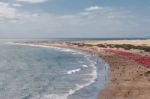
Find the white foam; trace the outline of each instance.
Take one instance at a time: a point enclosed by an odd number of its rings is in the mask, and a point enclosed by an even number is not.
[[[73,54],[81,54],[81,52],[76,51],[76,50],[64,48],[57,47],[53,46],[45,45],[36,44],[22,43],[18,43],[8,42],[7,44],[15,45],[19,45],[30,46],[37,47],[50,48],[58,50],[64,52],[71,52]]]
[[[77,55],[78,54],[79,55],[83,53],[80,52],[72,52],[72,54]]]
[[[87,68],[89,66],[85,65],[82,65],[82,67]]]
[[[93,71],[91,75],[93,76],[92,79],[88,79],[91,80],[87,83],[83,85],[80,85],[76,84],[76,88],[75,89],[71,89],[68,96],[71,95],[77,91],[81,89],[90,85],[95,82],[95,80],[97,77],[97,73]]]
[[[72,89],[69,91],[69,95],[67,96],[71,95],[77,91],[81,89],[90,85],[95,82],[95,81],[97,78],[97,69],[95,65],[96,64],[91,64],[92,68],[93,66],[93,71],[91,73],[92,78],[88,79],[89,82],[82,85],[80,85],[76,84],[76,88]]]
[[[28,98],[31,99],[67,99],[68,95],[69,94],[46,94],[42,95],[38,94],[39,95],[35,95]]]
[[[43,45],[31,44],[21,43],[17,43],[9,42],[6,44],[17,45],[21,45],[30,46],[37,47],[41,47],[48,48],[50,46]]]
[[[44,95],[44,97],[40,99],[67,99],[68,95],[69,94],[51,94],[47,95]]]
[[[80,71],[82,69],[79,68],[77,69],[67,71],[67,74],[72,74]]]
[[[95,79],[97,79],[97,69],[95,65],[96,63],[95,61],[91,61],[90,57],[91,56],[77,51],[75,50],[63,48],[50,46],[42,45],[31,44],[19,43],[14,43],[10,42],[12,43],[9,42],[9,44],[21,45],[32,46],[37,47],[41,47],[52,48],[57,49],[61,51],[68,52],[72,52],[74,54],[78,54],[76,53],[81,54],[83,54],[86,59],[87,57],[88,62],[89,60],[91,64],[89,66],[93,68],[93,69],[90,75],[93,77],[90,79],[89,78],[89,82],[85,84],[81,85],[78,85],[78,83],[74,89],[69,89],[71,90],[67,93],[69,94],[51,94],[42,96],[42,98],[40,97],[41,98],[36,97],[38,98],[32,98],[35,99],[67,99],[68,96],[71,95],[77,91],[85,87],[90,85],[95,82]],[[67,74],[72,74],[80,71],[81,69],[80,68],[76,69],[67,71]],[[81,65],[84,67],[89,67],[86,65]]]

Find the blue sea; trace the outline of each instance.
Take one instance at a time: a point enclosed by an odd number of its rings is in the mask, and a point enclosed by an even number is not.
[[[7,43],[3,41],[0,44],[0,99],[96,99],[101,90],[104,88],[107,82],[108,72],[108,64],[98,57],[98,56],[87,53],[69,49],[54,47],[38,45],[34,45],[30,44],[27,45],[11,43]]]

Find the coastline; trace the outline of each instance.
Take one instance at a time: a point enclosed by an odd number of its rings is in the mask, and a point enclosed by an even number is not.
[[[109,64],[105,63],[105,61],[98,57],[94,56],[91,56],[97,60],[96,67],[97,77],[92,83],[87,86],[84,87],[79,90],[78,90],[74,93],[70,95],[69,96],[67,99],[97,99],[99,95],[98,91],[99,92],[101,92],[104,88],[108,81],[108,74],[107,76],[108,70],[108,65]]]
[[[150,89],[150,78],[149,80],[150,75],[149,73],[150,69],[143,66],[143,64],[140,64],[132,60],[125,56],[117,55],[113,53],[105,51],[105,48],[100,48],[96,46],[93,46],[96,42],[96,44],[100,44],[96,41],[94,41],[95,43],[91,42],[90,44],[94,44],[92,46],[84,46],[84,44],[89,44],[87,41],[83,41],[85,42],[76,42],[76,44],[65,42],[38,42],[38,44],[40,44],[48,46],[54,46],[58,47],[69,48],[84,51],[95,54],[99,56],[103,59],[110,65],[109,72],[109,81],[107,85],[101,93],[99,93],[99,99],[140,99],[147,99],[150,97],[149,93]],[[149,58],[149,51],[148,53],[144,52],[140,53],[142,51],[128,50],[127,51],[131,51],[130,52],[142,55],[148,55]],[[122,50],[122,49],[116,49],[118,50]],[[124,51],[125,51],[127,50],[123,50]],[[142,41],[143,43],[143,40]],[[130,45],[130,42],[129,43]]]
[[[99,92],[104,88],[108,81],[108,64],[96,54],[91,52],[79,49],[73,48],[64,47],[56,46],[49,45],[47,46],[48,45],[39,44],[27,43],[29,44],[23,43],[8,43],[10,44],[19,45],[28,46],[39,47],[50,48],[48,47],[53,48],[55,48],[61,50],[73,51],[74,53],[74,51],[78,53],[83,53],[81,54],[89,55],[92,60],[94,60],[95,63],[96,61],[94,68],[95,66],[96,73],[93,74],[96,74],[96,78],[95,78],[88,83],[82,86],[78,86],[78,88],[70,91],[68,96],[67,99],[92,99],[90,98],[95,99],[97,99],[99,94],[98,92]],[[89,93],[90,91],[90,95]]]

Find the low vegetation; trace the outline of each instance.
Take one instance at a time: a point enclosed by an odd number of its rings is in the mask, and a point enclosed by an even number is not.
[[[119,44],[121,45],[117,44],[98,44],[95,46],[101,47],[108,48],[106,47],[111,48],[122,48],[126,50],[134,49],[143,50],[147,52],[150,52],[150,46],[137,46],[129,44]]]
[[[135,49],[142,50],[148,52],[150,52],[150,46],[144,46],[146,45],[141,46],[137,46],[129,44],[106,44],[108,43],[103,44],[99,44],[95,45],[82,43],[71,43],[71,44],[82,47],[87,46],[96,46],[104,48],[122,48],[126,50]]]
[[[132,60],[136,61],[136,62],[141,64],[148,68],[150,68],[150,57],[143,56],[136,54],[124,51],[119,50],[105,49],[105,51],[111,52],[117,55],[120,55],[125,56]],[[149,72],[146,74],[149,75]]]

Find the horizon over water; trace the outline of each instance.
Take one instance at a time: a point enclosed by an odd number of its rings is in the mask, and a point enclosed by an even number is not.
[[[90,55],[90,54],[68,49],[38,45],[24,45],[12,43],[7,43],[1,42],[0,45],[0,99],[56,99],[96,99],[98,95],[100,90],[102,90],[105,85],[107,81],[107,73],[108,67],[106,63],[98,57]],[[91,94],[88,94],[90,90]]]
[[[150,39],[150,38],[144,38],[140,37],[142,38],[137,37],[131,38],[132,37],[128,38],[119,37],[121,38],[118,37],[118,38],[111,37],[113,38],[0,38],[0,42],[7,42],[11,41],[9,42],[20,41],[41,41],[45,40],[50,41],[57,41],[55,42],[59,41],[57,42],[66,41],[86,41],[91,40],[95,41],[102,40],[143,40]]]

